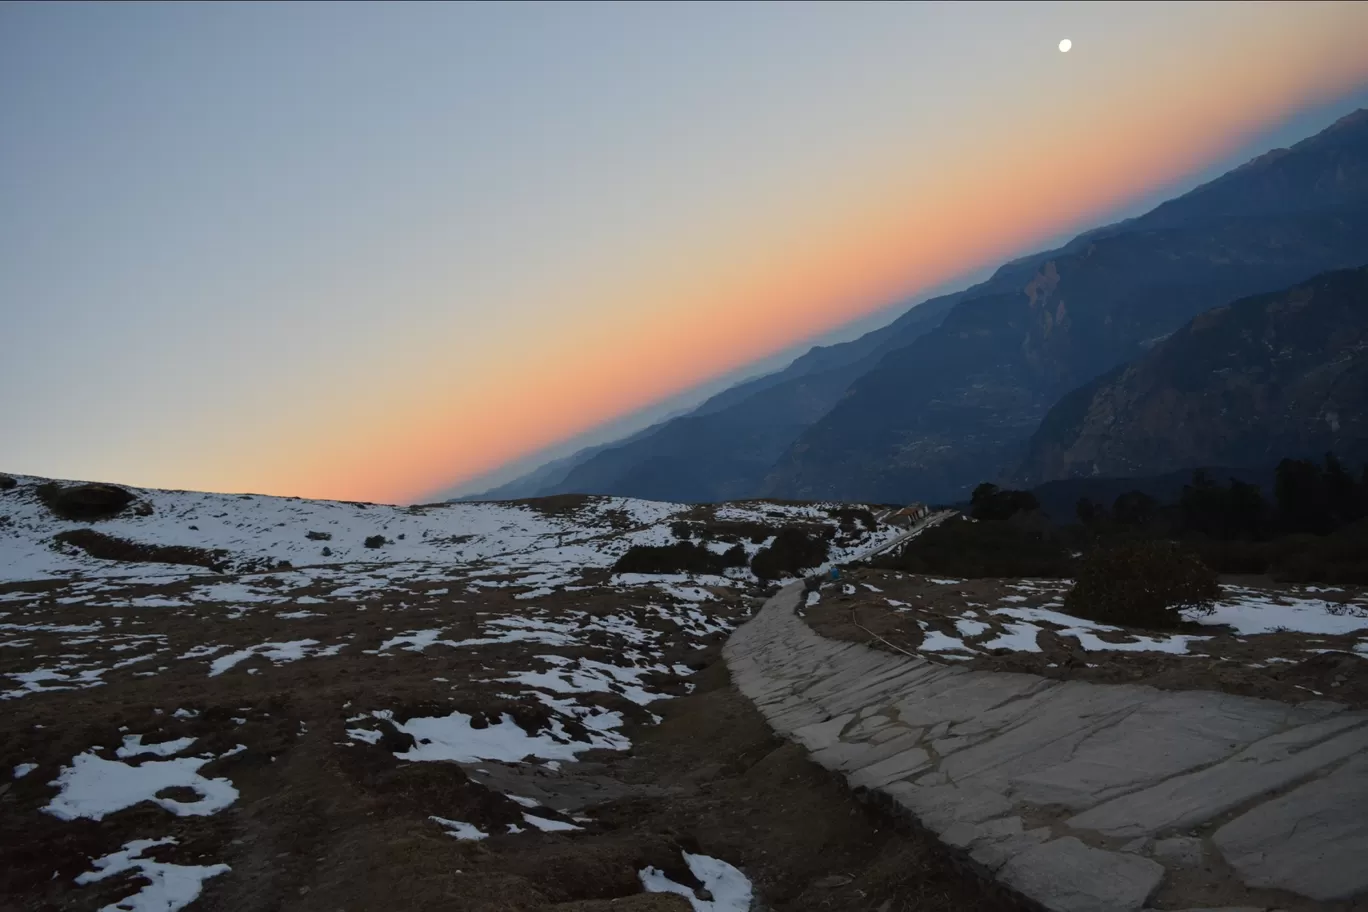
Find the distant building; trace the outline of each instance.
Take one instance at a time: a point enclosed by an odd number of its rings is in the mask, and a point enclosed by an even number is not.
[[[912,503],[903,508],[896,511],[890,516],[888,521],[893,524],[903,526],[911,526],[925,519],[930,513],[929,507],[921,503]]]

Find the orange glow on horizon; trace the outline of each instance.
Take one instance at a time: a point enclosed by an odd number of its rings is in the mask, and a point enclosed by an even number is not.
[[[253,487],[302,496],[397,502],[413,501],[555,444],[850,322],[911,294],[994,263],[1139,198],[1234,151],[1259,128],[1338,92],[1320,82],[1293,91],[1253,64],[1232,70],[1229,80],[1247,82],[1247,97],[1263,99],[1234,109],[1223,91],[1136,110],[1135,116],[1107,134],[1090,129],[1090,110],[1060,120],[1049,133],[1022,136],[1020,146],[985,169],[973,157],[929,179],[917,174],[870,175],[869,192],[856,199],[834,193],[793,207],[806,218],[777,223],[758,214],[764,237],[747,244],[722,231],[711,249],[652,272],[644,269],[617,284],[610,295],[618,320],[531,328],[517,359],[489,363],[480,389],[447,390],[438,378],[404,405],[367,418],[368,435],[339,457],[337,441],[308,440],[307,455],[260,468],[272,483]],[[1366,65],[1353,75],[1357,84],[1368,78]],[[577,313],[573,300],[563,310]]]

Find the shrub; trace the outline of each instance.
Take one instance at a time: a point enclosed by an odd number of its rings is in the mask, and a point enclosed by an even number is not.
[[[695,524],[681,520],[671,523],[671,532],[676,538],[683,539],[691,539],[695,532]]]
[[[778,528],[768,524],[757,522],[741,520],[717,520],[708,524],[706,534],[727,541],[736,541],[744,538],[756,544],[761,543],[778,532]]]
[[[0,474],[0,491],[12,489],[17,485],[17,480],[8,475]]]
[[[310,531],[306,533],[306,539],[313,541],[328,541],[332,539],[331,533],[314,531]]]
[[[1280,580],[1299,583],[1314,582],[1353,584],[1368,584],[1368,522],[1360,522],[1329,535],[1321,537],[1306,535],[1292,536],[1273,542],[1269,560],[1269,570],[1274,577]]]
[[[1160,504],[1156,499],[1138,490],[1134,490],[1120,494],[1114,502],[1111,513],[1113,520],[1118,524],[1134,526],[1149,526],[1158,519]]]
[[[829,555],[829,539],[819,534],[813,534],[798,528],[791,527],[780,530],[771,544],[757,552],[751,563],[752,572],[760,579],[768,581],[788,576],[799,576],[804,570],[821,565]]]
[[[977,486],[972,493],[972,517],[979,520],[1006,520],[1018,513],[1039,510],[1039,502],[1034,495],[1026,491],[1000,489],[994,484],[985,482]]]
[[[230,569],[229,552],[221,550],[210,550],[185,546],[166,546],[143,544],[107,535],[90,528],[67,530],[52,537],[54,541],[74,546],[97,559],[134,562],[149,562],[201,566],[219,572]]]
[[[860,507],[841,507],[832,511],[831,515],[840,521],[843,526],[847,523],[858,523],[866,529],[873,529],[876,524],[875,517],[869,509]]]
[[[515,505],[523,505],[536,510],[543,514],[556,516],[572,514],[577,512],[589,504],[592,499],[591,495],[581,494],[558,494],[541,497],[520,499],[509,502]]]
[[[110,518],[122,512],[135,498],[132,493],[115,485],[103,484],[84,484],[64,486],[55,482],[47,482],[37,487],[36,491],[40,500],[58,517],[70,521],[86,521]]]
[[[914,573],[967,578],[1019,577],[1064,578],[1073,575],[1074,565],[1064,541],[1060,535],[1036,523],[1018,522],[971,522],[953,518],[918,534],[896,553],[876,557],[872,562],[874,566]]]
[[[721,573],[728,566],[727,559],[736,549],[730,549],[726,555],[716,554],[704,546],[688,541],[683,541],[664,546],[633,546],[614,563],[613,571],[620,573]],[[744,565],[744,548],[740,548]]]
[[[1305,533],[1285,536],[1267,541],[1256,541],[1197,539],[1190,542],[1190,548],[1205,564],[1219,573],[1242,574],[1268,574],[1281,581],[1303,583],[1368,584],[1368,522],[1360,522],[1324,536]]]
[[[1198,559],[1170,542],[1151,541],[1100,549],[1081,559],[1075,584],[1065,598],[1066,613],[1110,624],[1156,629],[1179,627],[1183,621],[1180,611],[1190,609],[1209,611],[1220,592],[1216,574]]]
[[[388,543],[386,538],[381,535],[373,535],[366,538],[363,543],[365,547],[373,549],[382,547]]]
[[[1218,573],[1260,575],[1269,572],[1270,562],[1278,547],[1277,543],[1233,540],[1215,540],[1199,539],[1186,542],[1186,547],[1207,566]]]

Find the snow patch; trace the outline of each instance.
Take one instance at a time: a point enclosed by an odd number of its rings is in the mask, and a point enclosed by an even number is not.
[[[175,912],[194,901],[201,893],[203,882],[231,870],[226,864],[204,866],[180,865],[155,861],[141,857],[144,852],[156,846],[178,844],[174,837],[160,839],[141,839],[125,843],[123,850],[94,860],[95,871],[85,872],[75,878],[77,885],[86,885],[132,869],[149,882],[137,893],[104,907],[100,912]]]
[[[638,873],[645,891],[674,893],[687,898],[695,912],[748,912],[751,906],[753,889],[750,881],[740,870],[727,863],[712,857],[682,852],[687,866],[713,898],[709,900],[699,899],[690,888],[672,881],[660,870],[649,866]]]
[[[86,818],[98,821],[110,814],[144,801],[151,801],[179,816],[206,816],[226,808],[238,798],[238,792],[229,780],[221,778],[209,779],[199,774],[198,770],[215,758],[211,757],[180,758],[164,761],[145,761],[136,766],[102,758],[90,751],[76,756],[70,766],[64,766],[58,778],[48,784],[60,787],[61,791],[43,810],[63,820]],[[198,801],[184,802],[174,799],[157,797],[160,792],[175,787],[186,787],[202,795]]]

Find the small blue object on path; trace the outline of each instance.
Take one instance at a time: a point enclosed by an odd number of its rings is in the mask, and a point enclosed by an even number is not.
[[[834,581],[839,579],[839,568],[833,566],[830,570],[830,578]]]

